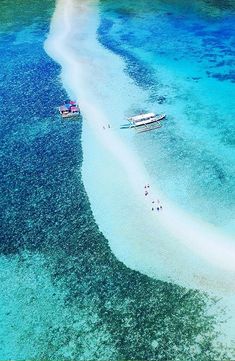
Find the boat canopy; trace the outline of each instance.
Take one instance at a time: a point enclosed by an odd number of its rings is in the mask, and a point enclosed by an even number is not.
[[[147,114],[143,114],[136,116],[128,118],[128,120],[133,122],[137,122],[149,119],[156,117],[156,114],[154,113],[145,113]]]
[[[72,111],[70,112],[78,112],[79,110],[80,109],[76,106],[71,106],[70,110]]]
[[[66,103],[59,107],[59,110],[62,112],[67,112],[65,111],[72,112],[70,111],[74,112],[78,112],[79,110],[79,108],[75,101],[68,101],[70,102]]]

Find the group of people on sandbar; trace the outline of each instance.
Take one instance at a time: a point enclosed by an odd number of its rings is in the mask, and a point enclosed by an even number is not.
[[[107,129],[106,128],[105,124],[104,126],[103,124],[103,130]],[[110,123],[109,125],[108,123],[107,128],[111,128]]]
[[[152,211],[156,210],[155,209],[155,207],[157,211],[159,211],[163,210],[163,208],[161,204],[159,199],[157,199],[156,203],[155,200],[152,200]],[[148,184],[144,186],[145,191],[144,192],[145,196],[148,196],[149,194],[150,185]]]

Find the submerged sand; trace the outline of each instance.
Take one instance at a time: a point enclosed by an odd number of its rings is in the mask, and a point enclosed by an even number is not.
[[[220,293],[232,293],[235,288],[235,246],[232,238],[213,225],[192,216],[174,204],[157,186],[157,179],[151,179],[135,149],[133,139],[134,135],[121,132],[119,128],[127,114],[128,101],[132,105],[140,101],[146,96],[125,74],[123,61],[100,45],[96,38],[96,33],[99,23],[98,2],[94,1],[59,0],[53,17],[49,36],[45,44],[45,48],[49,55],[62,66],[62,81],[70,97],[79,99],[83,115],[83,152],[84,156],[83,169],[83,178],[95,218],[101,230],[109,241],[110,246],[115,255],[128,266],[155,278],[174,282],[184,286]],[[162,203],[163,211],[159,212],[152,211],[152,201]],[[150,185],[148,197],[143,194],[146,184]],[[107,124],[111,124],[111,129],[107,128]]]

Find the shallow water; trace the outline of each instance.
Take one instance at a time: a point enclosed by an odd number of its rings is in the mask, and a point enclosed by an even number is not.
[[[234,145],[235,139],[233,123],[233,115],[235,110],[234,99],[235,94],[234,85],[234,54],[235,50],[234,8],[229,7],[215,16],[213,9],[191,5],[180,2],[169,3],[164,1],[151,2],[151,1],[140,2],[134,5],[128,1],[116,3],[104,0],[101,4],[102,9],[101,22],[99,29],[99,39],[103,45],[125,58],[126,62],[126,70],[139,86],[144,88],[149,97],[147,102],[139,104],[140,108],[154,110],[167,113],[168,117],[164,126],[160,131],[149,133],[136,139],[136,147],[140,152],[150,173],[157,181],[160,187],[170,198],[189,211],[219,226],[234,236],[234,169]],[[220,11],[214,6],[214,10]]]
[[[37,2],[9,2],[1,2],[1,37],[0,48],[2,113],[0,127],[2,145],[1,150],[1,185],[3,192],[1,199],[1,212],[3,216],[0,250],[0,273],[1,285],[0,316],[1,322],[0,359],[95,360],[156,360],[222,360],[225,350],[218,343],[217,332],[220,328],[220,320],[228,316],[218,314],[218,302],[205,294],[149,278],[127,268],[114,257],[106,240],[95,223],[81,178],[82,152],[81,139],[93,140],[85,135],[89,128],[84,125],[84,135],[81,134],[81,123],[61,122],[57,114],[56,108],[66,96],[60,81],[60,69],[42,50],[54,4],[49,1],[41,7]],[[108,205],[103,204],[103,213],[108,214]]]
[[[100,24],[101,34],[103,24],[100,18],[96,2],[90,1],[81,3],[60,1],[53,17],[49,39],[46,43],[46,49],[51,56],[62,65],[62,81],[71,96],[79,98],[84,118],[82,138],[84,155],[83,170],[83,178],[96,221],[107,238],[114,254],[128,266],[158,279],[172,281],[184,286],[219,292],[223,289],[233,292],[234,262],[235,249],[231,217],[225,226],[221,225],[220,217],[214,217],[213,208],[200,205],[204,212],[196,212],[198,202],[193,203],[193,196],[190,192],[192,187],[198,188],[196,176],[194,184],[181,189],[177,174],[169,175],[163,180],[176,191],[174,196],[159,182],[161,172],[163,166],[154,167],[155,162],[166,163],[166,169],[178,171],[175,165],[176,150],[171,160],[172,168],[167,162],[167,157],[160,148],[159,143],[146,134],[141,137],[131,132],[121,130],[120,126],[128,115],[144,106],[153,106],[154,102],[151,97],[151,82],[147,88],[135,79],[142,68],[142,80],[145,72],[145,86],[151,80],[154,88],[154,71],[152,76],[133,56],[127,65],[121,58],[111,52],[113,41],[111,37],[109,49],[102,46],[97,40],[97,28]],[[192,136],[185,126],[179,136],[180,129],[173,127],[174,120],[171,114],[168,120],[163,122],[162,135],[165,129],[166,138],[163,144],[168,151],[171,147],[172,134],[179,149],[178,158],[183,160],[182,141],[189,148],[193,142],[189,139],[183,140],[183,134]],[[195,160],[194,153],[188,149],[187,157],[194,156],[192,162],[202,164],[201,158],[206,152],[204,148]],[[164,212],[151,211],[153,201],[157,202],[158,198],[163,205]],[[197,169],[197,165],[192,168],[190,160],[188,173],[184,163],[184,179],[192,179],[191,169]],[[176,102],[168,110],[184,111],[184,102]],[[145,183],[151,183],[151,191],[149,197],[144,197],[144,187]],[[166,112],[166,104],[161,100],[161,110]],[[66,51],[62,51],[58,43],[63,43]],[[131,63],[133,76],[129,77]],[[152,134],[160,136],[161,130]],[[213,203],[208,196],[208,205]],[[65,30],[61,31],[61,21]],[[104,208],[109,210],[104,216]],[[126,240],[120,243],[119,238]],[[111,129],[106,126],[111,123]],[[147,146],[149,140],[151,148]]]
[[[128,266],[161,280],[170,280],[177,283],[218,293],[223,296],[220,307],[229,306],[231,312],[233,301],[229,295],[233,295],[233,255],[234,251],[231,237],[227,237],[226,233],[231,236],[233,232],[229,226],[223,227],[208,215],[202,223],[193,209],[188,209],[191,214],[182,211],[185,207],[175,198],[178,207],[173,206],[165,201],[163,214],[158,217],[149,210],[149,197],[146,203],[143,196],[144,182],[151,180],[151,197],[164,195],[159,187],[152,190],[152,184],[157,181],[152,175],[142,155],[145,151],[144,140],[137,140],[139,136],[119,129],[121,122],[132,112],[140,110],[140,105],[153,103],[148,90],[135,77],[142,68],[147,80],[151,78],[142,63],[138,64],[133,56],[126,64],[109,50],[114,51],[112,39],[106,49],[97,42],[96,29],[100,25],[99,32],[102,33],[102,27],[108,23],[101,23],[96,2],[90,1],[81,3],[60,1],[53,17],[49,39],[46,43],[46,48],[49,54],[62,65],[62,81],[71,96],[79,98],[83,111],[84,120],[82,136],[83,154],[83,178],[95,218],[107,238],[114,254]],[[229,335],[228,340],[233,336],[233,317],[229,327],[225,325]],[[58,42],[63,43],[65,51],[61,51]],[[119,52],[123,57],[127,61],[127,54]],[[134,71],[132,79],[130,75],[130,68]],[[62,21],[64,25],[63,32],[60,26]],[[167,106],[161,101],[162,109]],[[138,156],[139,149],[144,150]],[[105,45],[101,35],[102,45]],[[112,128],[107,128],[108,122]],[[154,154],[158,155],[156,148]],[[213,222],[217,228],[212,227]],[[177,109],[181,106],[178,102]],[[173,214],[172,210],[178,212]]]

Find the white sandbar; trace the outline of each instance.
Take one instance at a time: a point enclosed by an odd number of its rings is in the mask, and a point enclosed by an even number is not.
[[[124,64],[121,59],[101,46],[96,38],[96,32],[99,25],[98,1],[86,0],[78,2],[74,0],[59,0],[51,23],[50,34],[44,46],[49,55],[62,66],[61,78],[70,97],[79,99],[84,119],[82,136],[84,160],[83,165],[83,179],[97,223],[109,242],[110,246],[116,257],[130,267],[158,279],[171,281],[188,287],[229,293],[235,291],[235,244],[233,239],[214,226],[200,219],[194,218],[171,202],[158,188],[156,179],[151,179],[136,152],[132,135],[119,129],[124,120],[128,107],[128,101],[132,105],[141,101],[146,95],[124,74]],[[164,208],[162,212],[152,211],[152,201],[159,199]],[[145,184],[150,184],[148,197],[143,194]],[[106,127],[110,124],[111,128]]]

